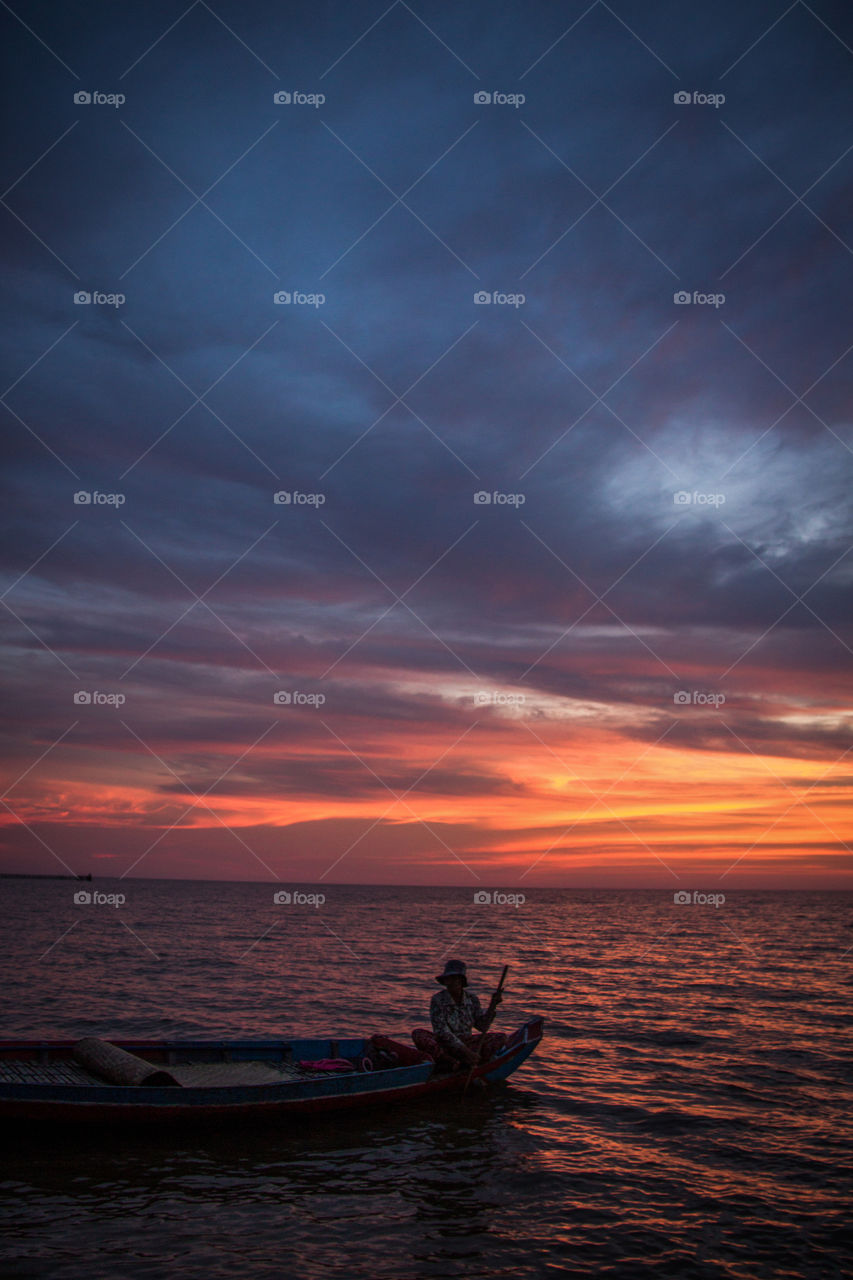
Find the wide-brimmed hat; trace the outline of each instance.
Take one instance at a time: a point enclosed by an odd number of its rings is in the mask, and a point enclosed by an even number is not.
[[[453,977],[461,977],[464,986],[467,986],[466,967],[465,963],[457,960],[451,960],[446,963],[444,971],[441,975],[436,975],[436,981],[442,985],[446,985],[446,979]]]

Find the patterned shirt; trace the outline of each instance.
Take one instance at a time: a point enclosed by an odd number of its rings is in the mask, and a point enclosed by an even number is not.
[[[430,1014],[434,1034],[441,1044],[449,1050],[464,1051],[463,1037],[470,1036],[474,1027],[483,1032],[487,1030],[489,1023],[477,997],[466,988],[463,992],[461,1002],[457,1005],[450,993],[445,989],[435,993],[431,999]]]

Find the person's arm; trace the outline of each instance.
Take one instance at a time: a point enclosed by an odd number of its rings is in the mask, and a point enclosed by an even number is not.
[[[470,998],[474,1007],[474,1026],[482,1033],[486,1033],[494,1019],[497,1009],[497,1004],[502,1001],[502,997],[496,992],[493,996],[487,1009],[484,1014],[481,1008],[478,998],[472,994]]]

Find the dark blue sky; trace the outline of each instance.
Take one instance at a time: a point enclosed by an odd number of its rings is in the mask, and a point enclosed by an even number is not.
[[[436,807],[414,818],[459,837],[442,837],[465,864],[514,849],[518,875],[562,829],[547,782],[516,756],[504,696],[523,692],[528,721],[562,758],[624,761],[659,742],[660,831],[688,756],[788,761],[791,788],[832,777],[826,812],[772,856],[835,870],[848,855],[832,807],[850,775],[851,367],[853,360],[853,13],[842,3],[428,5],[198,3],[189,6],[22,3],[2,8],[7,129],[3,166],[5,517],[2,624],[12,715],[5,736],[9,865],[74,848],[77,823],[121,849],[124,828],[185,830],[176,780],[221,797],[220,825],[295,830],[334,853],[337,821],[370,824],[393,788],[433,786]],[[475,798],[491,794],[527,804],[523,840],[518,815],[484,820]],[[325,693],[323,728],[311,703],[281,714],[278,689]],[[679,690],[724,694],[726,716],[673,702]],[[703,830],[729,858],[759,834]],[[123,692],[124,708],[74,704],[79,691]],[[584,837],[583,856],[603,866],[613,833]],[[617,780],[602,766],[591,783],[596,794]],[[475,724],[461,755],[436,761]],[[763,796],[768,826],[786,804]],[[223,770],[253,749],[223,788]],[[120,497],[75,504],[77,493]],[[681,830],[679,857],[696,844]]]

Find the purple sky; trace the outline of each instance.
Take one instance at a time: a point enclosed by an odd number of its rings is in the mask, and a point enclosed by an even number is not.
[[[846,883],[849,876],[851,484],[853,13],[842,3],[613,4],[293,6],[199,2],[191,6],[22,3],[2,10],[9,131],[3,166],[5,511],[1,627],[7,678],[2,865],[12,870],[444,882],[673,883],[692,872],[771,884]]]

